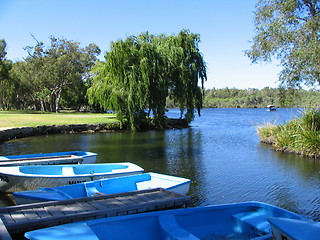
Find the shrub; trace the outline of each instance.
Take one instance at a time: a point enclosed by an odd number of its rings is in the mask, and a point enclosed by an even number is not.
[[[277,126],[273,124],[266,124],[258,128],[258,133],[261,142],[272,144],[276,150],[296,153],[316,158],[320,157],[320,110],[308,110],[310,111],[305,111],[302,117],[292,120],[283,125]]]

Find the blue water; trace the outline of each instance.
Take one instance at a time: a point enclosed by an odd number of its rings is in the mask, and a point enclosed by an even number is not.
[[[146,172],[157,172],[190,178],[192,182],[189,194],[192,200],[192,205],[196,206],[247,201],[261,201],[282,207],[316,220],[320,220],[320,161],[274,151],[270,146],[260,143],[256,131],[257,126],[266,123],[272,123],[281,124],[299,115],[300,111],[296,109],[279,109],[274,112],[269,112],[264,109],[203,109],[201,117],[196,117],[191,128],[179,130],[153,131],[138,133],[123,132],[111,133],[79,134],[69,134],[42,136],[20,139],[0,144],[0,155],[8,155],[47,152],[81,150],[85,150],[98,153],[98,162],[121,162],[128,161],[139,165],[144,168]],[[171,110],[167,115],[174,116],[179,116],[179,111]]]

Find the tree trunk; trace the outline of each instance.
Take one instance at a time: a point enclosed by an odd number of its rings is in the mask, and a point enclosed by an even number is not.
[[[61,98],[62,89],[61,87],[58,91],[55,101],[55,112],[58,113],[60,112],[60,106],[61,108],[60,104]]]
[[[40,101],[41,107],[41,111],[45,112],[44,111],[46,110],[45,107],[44,99],[42,97]]]

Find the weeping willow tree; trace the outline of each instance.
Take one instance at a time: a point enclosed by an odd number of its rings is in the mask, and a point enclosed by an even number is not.
[[[206,66],[198,45],[200,41],[199,35],[190,33],[188,30],[183,30],[179,34],[167,36],[162,34],[157,36],[144,33],[137,36],[133,36],[111,43],[110,51],[105,54],[105,62],[98,63],[92,70],[94,77],[92,85],[87,92],[89,104],[99,106],[104,109],[114,110],[118,118],[122,124],[127,122],[131,130],[141,130],[147,128],[150,121],[158,127],[161,127],[165,120],[166,104],[167,97],[171,98],[181,111],[181,117],[184,117],[188,123],[192,121],[194,117],[194,109],[196,108],[199,114],[202,107],[203,84],[206,79]],[[199,80],[201,86],[198,86]],[[152,114],[153,118],[149,118]]]

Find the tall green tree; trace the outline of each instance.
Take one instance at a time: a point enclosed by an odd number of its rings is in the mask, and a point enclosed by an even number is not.
[[[9,72],[12,67],[12,63],[11,61],[6,59],[7,52],[6,51],[6,42],[4,39],[0,39],[0,108],[3,109],[7,109],[10,107],[11,103],[10,101],[12,92],[14,92],[14,86],[9,76]]]
[[[138,130],[145,128],[148,123],[148,117],[153,113],[153,120],[155,125],[160,126],[164,123],[166,109],[165,109],[167,97],[170,97],[180,108],[185,117],[190,122],[194,117],[194,108],[198,108],[199,114],[202,106],[202,96],[201,87],[198,86],[199,78],[203,88],[203,83],[206,79],[206,66],[198,46],[200,40],[199,35],[193,34],[185,30],[176,35],[152,35],[144,33],[111,43],[110,51],[105,54],[105,63],[100,63],[95,66],[93,71],[95,75],[92,86],[88,91],[89,104],[97,105],[105,109],[116,110],[117,118],[123,123],[127,121],[131,129]]]
[[[198,113],[200,116],[200,110],[202,107],[204,82],[207,78],[206,71],[206,65],[199,48],[200,35],[191,33],[187,30],[183,30],[177,35],[170,35],[167,41],[165,38],[165,51],[168,55],[167,62],[169,66],[168,68],[169,92],[170,96],[179,107],[182,114],[186,108],[185,118],[189,122],[193,120],[194,116],[194,108],[198,109]],[[200,80],[200,88],[198,85]]]
[[[22,64],[18,66],[16,72],[19,72],[20,77],[25,81],[29,80],[31,85],[33,85],[35,93],[34,96],[36,101],[40,103],[41,110],[48,110],[55,112],[59,112],[61,107],[61,100],[64,95],[66,99],[71,98],[67,95],[80,96],[84,97],[86,90],[85,82],[86,82],[90,68],[94,65],[97,60],[97,55],[100,54],[100,49],[94,44],[90,44],[83,48],[80,47],[80,43],[63,39],[56,38],[53,36],[50,37],[51,42],[50,46],[46,46],[41,42],[37,42],[36,46],[26,47],[29,55],[25,60],[26,64]]]
[[[14,91],[12,94],[12,98],[13,108],[18,109],[25,109],[30,108],[45,111],[45,106],[49,99],[49,90],[42,84],[40,76],[42,72],[38,72],[36,67],[28,62],[23,61],[19,61],[14,63],[12,68],[10,72],[10,76],[14,84]]]
[[[279,59],[283,68],[280,74],[280,81],[285,86],[289,86],[298,87],[302,85],[312,86],[320,83],[320,46],[319,42],[320,26],[320,0],[259,0],[256,5],[255,16],[255,25],[256,35],[253,39],[252,49],[245,52],[250,58],[253,63],[260,61],[271,61],[273,57]]]
[[[9,75],[9,73],[8,73],[10,69],[11,61],[7,60],[6,57],[7,53],[6,51],[6,47],[7,45],[5,40],[4,39],[0,39],[0,80],[3,80],[8,79]]]

